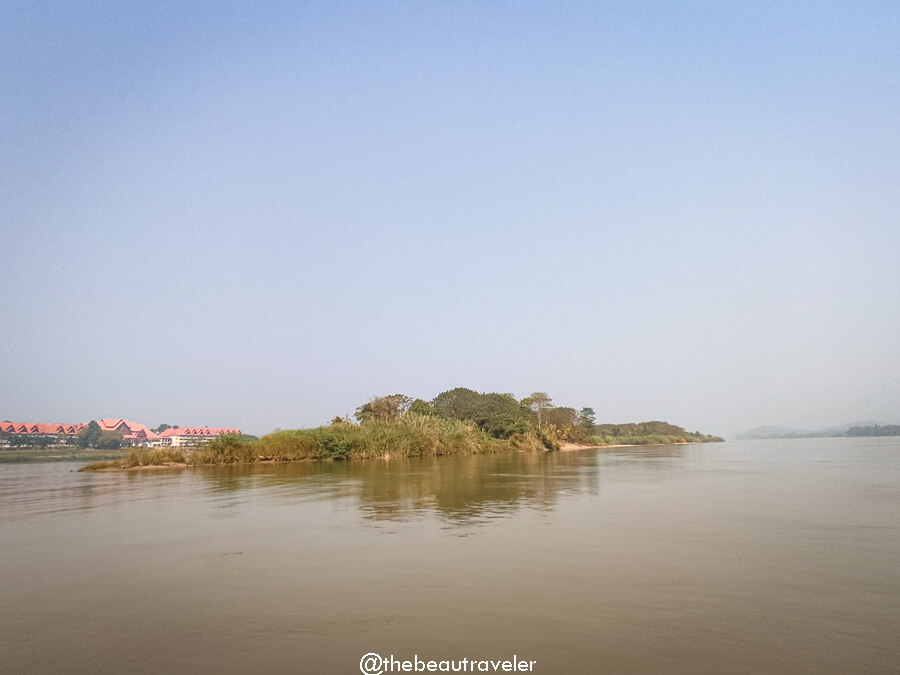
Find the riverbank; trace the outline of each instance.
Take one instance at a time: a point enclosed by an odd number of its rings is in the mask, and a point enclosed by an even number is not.
[[[579,444],[568,442],[560,444],[559,452],[569,452],[582,450],[595,449],[603,447],[623,447],[618,445],[607,446]]]

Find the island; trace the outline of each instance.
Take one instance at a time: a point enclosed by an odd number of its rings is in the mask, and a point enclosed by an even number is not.
[[[315,428],[277,431],[256,439],[224,434],[206,444],[192,448],[136,448],[121,458],[87,465],[82,471],[119,470],[137,468],[329,460],[381,459],[510,452],[544,452],[576,447],[590,447],[721,442],[721,437],[686,431],[681,427],[658,421],[621,424],[595,424],[595,410],[589,407],[578,409],[553,405],[550,395],[538,391],[520,400],[508,393],[480,393],[471,389],[459,387],[439,394],[430,402],[400,394],[374,397],[357,408],[353,417],[334,417],[329,424]]]

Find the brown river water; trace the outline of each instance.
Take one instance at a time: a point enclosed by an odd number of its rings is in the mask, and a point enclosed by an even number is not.
[[[93,474],[76,473],[76,464],[0,465],[0,673],[359,673],[361,656],[373,653],[401,660],[506,660],[531,660],[534,673],[900,673],[900,438],[764,441],[402,461],[277,465]]]

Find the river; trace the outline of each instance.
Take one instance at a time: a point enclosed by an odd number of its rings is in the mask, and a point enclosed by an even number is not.
[[[369,652],[402,660],[530,660],[535,673],[897,673],[900,667],[900,438],[787,440],[396,461],[276,465],[86,474],[71,463],[0,465],[0,672],[190,673],[359,673],[360,658]]]

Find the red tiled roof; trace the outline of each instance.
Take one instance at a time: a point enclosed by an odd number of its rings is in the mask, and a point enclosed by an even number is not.
[[[159,438],[159,436],[151,431],[146,425],[119,418],[107,418],[96,421],[103,431],[113,431],[120,430],[124,432],[124,437],[129,439],[141,437],[142,438]]]
[[[21,434],[43,434],[47,435],[62,434],[73,435],[86,426],[85,424],[33,423],[9,422],[0,422],[0,431],[8,433]]]
[[[96,421],[102,431],[113,431],[119,429],[121,425],[129,426],[129,424],[126,420],[119,418],[105,418]]]

